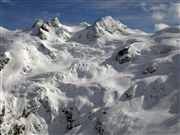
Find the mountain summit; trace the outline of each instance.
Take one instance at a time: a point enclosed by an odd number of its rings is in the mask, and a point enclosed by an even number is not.
[[[110,16],[106,16],[106,17],[101,18],[96,21],[93,25],[99,34],[102,33],[100,34],[105,34],[107,32],[112,34],[116,32],[119,32],[123,34],[128,34],[128,31],[126,31],[127,27],[127,26],[121,23],[121,22],[114,19]]]
[[[120,22],[121,21],[116,20],[110,16],[105,16],[107,17],[103,17],[97,20],[91,25],[90,25],[84,29],[82,29],[73,36],[73,40],[76,40],[83,43],[92,42],[99,40],[97,39],[103,40],[104,38],[106,39],[111,38],[111,39],[115,37],[118,38],[126,37],[127,36],[136,33],[137,30],[134,30],[129,28],[125,25]],[[146,33],[144,33],[139,31],[139,33],[144,34]]]

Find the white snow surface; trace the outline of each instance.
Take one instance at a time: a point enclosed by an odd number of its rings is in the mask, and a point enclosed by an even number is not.
[[[43,26],[37,26],[27,30],[21,30],[11,31],[4,28],[0,27],[0,54],[5,54],[1,57],[9,58],[9,62],[2,68],[0,76],[1,83],[0,92],[0,134],[3,135],[179,135],[180,133],[180,34],[180,28],[169,27],[155,33],[148,34],[139,30],[133,30],[111,17],[105,17],[98,20],[92,25],[67,26],[63,24],[54,26],[49,22]],[[40,39],[38,33],[35,33],[34,29],[38,30],[47,37],[44,39]],[[3,59],[0,57],[0,65]]]

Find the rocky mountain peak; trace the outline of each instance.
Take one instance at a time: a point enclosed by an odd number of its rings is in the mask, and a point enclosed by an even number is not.
[[[98,32],[103,33],[107,32],[112,34],[116,32],[122,32],[127,33],[126,28],[128,27],[120,22],[121,21],[116,20],[110,16],[105,16],[107,17],[103,17],[99,19],[95,22],[93,26],[97,29]]]

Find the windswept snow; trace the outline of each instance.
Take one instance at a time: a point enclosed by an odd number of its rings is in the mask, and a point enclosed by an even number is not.
[[[49,21],[43,20],[37,20],[30,30],[21,30],[11,31],[4,28],[0,27],[0,65],[1,69],[0,112],[0,134],[3,135],[179,135],[180,131],[180,75],[179,71],[180,67],[180,29],[168,27],[153,34],[149,34],[138,30],[131,29],[120,22],[108,16],[97,20],[94,24],[82,23],[78,26],[67,26],[63,24],[56,18]]]

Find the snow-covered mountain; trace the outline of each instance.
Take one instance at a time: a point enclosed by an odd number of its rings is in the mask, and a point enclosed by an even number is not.
[[[119,21],[109,17],[105,17],[96,21],[94,24],[82,23],[78,26],[67,26],[63,24],[56,18],[49,21],[43,20],[37,20],[30,29],[13,31],[0,27],[0,128],[0,134],[3,135],[179,135],[180,131],[180,71],[180,29],[173,27],[166,28],[153,34],[149,34],[139,30],[130,29]]]

